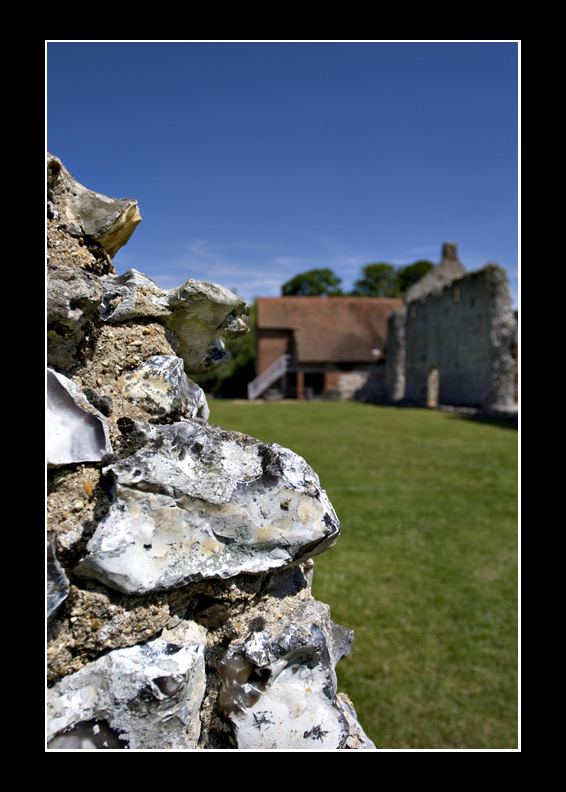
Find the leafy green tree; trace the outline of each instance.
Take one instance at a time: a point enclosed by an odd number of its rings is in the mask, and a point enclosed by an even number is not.
[[[400,292],[398,284],[396,271],[394,266],[386,263],[375,263],[366,265],[362,270],[363,277],[355,282],[352,296],[375,297],[384,297],[391,298],[400,296]]]
[[[343,292],[340,287],[342,280],[330,269],[316,269],[303,273],[297,275],[287,282],[282,287],[282,296],[318,296],[322,295],[335,296],[342,296]]]
[[[404,295],[408,288],[422,278],[428,271],[434,267],[433,263],[427,260],[420,260],[412,264],[398,269],[396,274],[397,278],[398,287],[401,295]]]

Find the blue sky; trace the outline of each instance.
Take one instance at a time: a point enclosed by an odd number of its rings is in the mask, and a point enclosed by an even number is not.
[[[257,296],[279,296],[282,284],[298,273],[328,266],[343,279],[342,288],[351,289],[363,266],[374,261],[402,265],[426,258],[438,263],[443,241],[457,241],[461,261],[470,272],[494,261],[506,269],[516,307],[518,287],[518,42],[47,42],[47,146],[84,186],[113,197],[137,199],[143,220],[128,243],[113,259],[119,274],[134,267],[168,289],[192,278],[219,283],[249,300]]]

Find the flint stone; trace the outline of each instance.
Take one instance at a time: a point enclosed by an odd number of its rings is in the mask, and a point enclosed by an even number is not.
[[[156,355],[141,363],[137,369],[125,373],[117,382],[117,388],[121,390],[124,396],[136,403],[140,402],[148,412],[156,414],[176,414],[191,418],[200,418],[207,421],[210,413],[204,393],[200,387],[185,375],[183,359],[175,356]]]
[[[58,561],[55,552],[55,544],[54,539],[48,537],[47,546],[47,572],[46,577],[47,599],[47,619],[52,618],[63,601],[67,598],[69,591],[69,581],[65,572]]]
[[[375,744],[367,736],[359,723],[357,715],[352,702],[346,694],[342,693],[337,693],[337,703],[347,720],[350,733],[343,747],[344,749],[357,750],[377,750]]]
[[[328,549],[337,541],[340,531],[338,519],[316,475],[301,457],[275,444],[269,445],[237,433],[189,422],[180,422],[166,426],[148,427],[148,442],[139,452],[104,469],[104,473],[112,473],[116,482],[116,500],[104,522],[100,523],[88,546],[88,553],[75,569],[77,574],[98,579],[108,585],[126,593],[157,591],[178,587],[207,578],[229,578],[242,573],[259,573],[301,562]]]
[[[79,344],[84,338],[84,325],[93,318],[102,299],[103,293],[100,279],[90,273],[77,269],[50,269],[47,281],[47,351],[49,364],[63,369],[73,357]]]
[[[122,246],[126,244],[141,220],[137,201],[129,199],[114,199],[90,190],[79,184],[64,166],[58,158],[47,153],[48,186],[51,192],[58,186],[54,209],[52,201],[51,213],[57,220],[60,226],[74,237],[89,236],[98,242],[112,259]]]
[[[47,466],[54,466],[91,461],[99,461],[112,450],[107,422],[102,414],[89,403],[81,389],[63,375],[47,367],[47,401],[46,436]]]
[[[457,253],[457,245],[453,242],[443,244],[443,257],[441,262],[436,266],[428,271],[423,277],[410,287],[406,291],[404,299],[406,305],[412,302],[419,300],[424,301],[430,294],[440,295],[445,287],[450,285],[456,280],[466,275],[466,270],[458,258]]]
[[[103,296],[102,286],[98,277],[82,270],[73,269],[71,270],[54,270],[50,272],[47,284],[47,325],[57,323],[75,332],[91,319],[102,300]]]
[[[185,750],[196,748],[200,732],[199,712],[206,686],[204,654],[204,645],[182,646],[159,640],[111,652],[57,682],[47,693],[47,747],[54,749],[104,747],[123,747],[131,749],[162,749]],[[90,725],[94,719],[104,731],[107,745],[97,746],[88,732],[97,734],[97,728]],[[75,740],[82,740],[88,743],[75,744]]]
[[[120,276],[107,275],[103,279],[104,298],[99,308],[102,319],[108,323],[122,322],[136,318],[152,317],[163,323],[179,340],[178,354],[183,360],[187,374],[203,374],[216,369],[232,356],[225,348],[222,339],[234,339],[249,331],[249,308],[243,300],[220,285],[190,279],[180,286],[169,290],[163,290],[144,274],[133,269]]]
[[[233,722],[239,749],[335,750],[343,748],[357,724],[348,720],[341,703],[337,700],[335,666],[339,659],[349,652],[353,639],[353,632],[331,622],[328,605],[315,601],[301,603],[284,624],[256,633],[246,642],[232,645],[219,668],[222,683],[219,700],[223,713]]]

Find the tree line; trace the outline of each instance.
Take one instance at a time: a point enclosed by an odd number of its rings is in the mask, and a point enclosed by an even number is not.
[[[314,269],[297,275],[282,285],[282,296],[349,296],[394,298],[403,297],[407,289],[423,277],[435,265],[427,260],[420,260],[407,266],[397,267],[383,262],[369,264],[362,268],[362,277],[357,280],[351,292],[344,292],[340,286],[342,280],[330,268]]]

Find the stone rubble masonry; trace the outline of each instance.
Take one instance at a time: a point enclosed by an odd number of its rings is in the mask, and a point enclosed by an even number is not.
[[[58,158],[48,154],[47,390],[47,747],[51,750],[101,749],[174,750],[220,749],[375,750],[359,723],[351,700],[337,690],[335,664],[349,652],[354,634],[331,621],[329,607],[312,597],[313,557],[334,545],[340,533],[339,521],[313,469],[290,450],[208,424],[209,411],[202,390],[187,376],[216,368],[229,358],[222,339],[237,337],[248,331],[248,308],[242,300],[219,285],[192,280],[166,291],[135,269],[118,277],[111,258],[140,222],[136,201],[106,198],[79,185]]]
[[[404,300],[406,304],[420,300],[425,300],[430,294],[440,295],[443,289],[456,280],[466,275],[466,271],[463,265],[459,260],[457,254],[457,246],[455,242],[450,242],[443,245],[441,262],[435,267],[429,270],[423,277],[407,290]]]
[[[47,153],[48,214],[70,235],[76,237],[90,237],[100,244],[111,258],[128,240],[141,220],[136,201],[127,199],[114,199],[97,193],[84,187],[75,180],[58,158]]]
[[[512,354],[517,341],[517,324],[513,311],[507,276],[504,270],[496,264],[490,264],[475,272],[467,273],[457,258],[455,243],[446,243],[443,248],[443,261],[407,291],[404,307],[389,317],[389,346],[386,369],[390,398],[393,402],[426,406],[448,405],[506,412],[514,409],[515,396],[516,362]],[[436,393],[430,394],[433,380]]]

